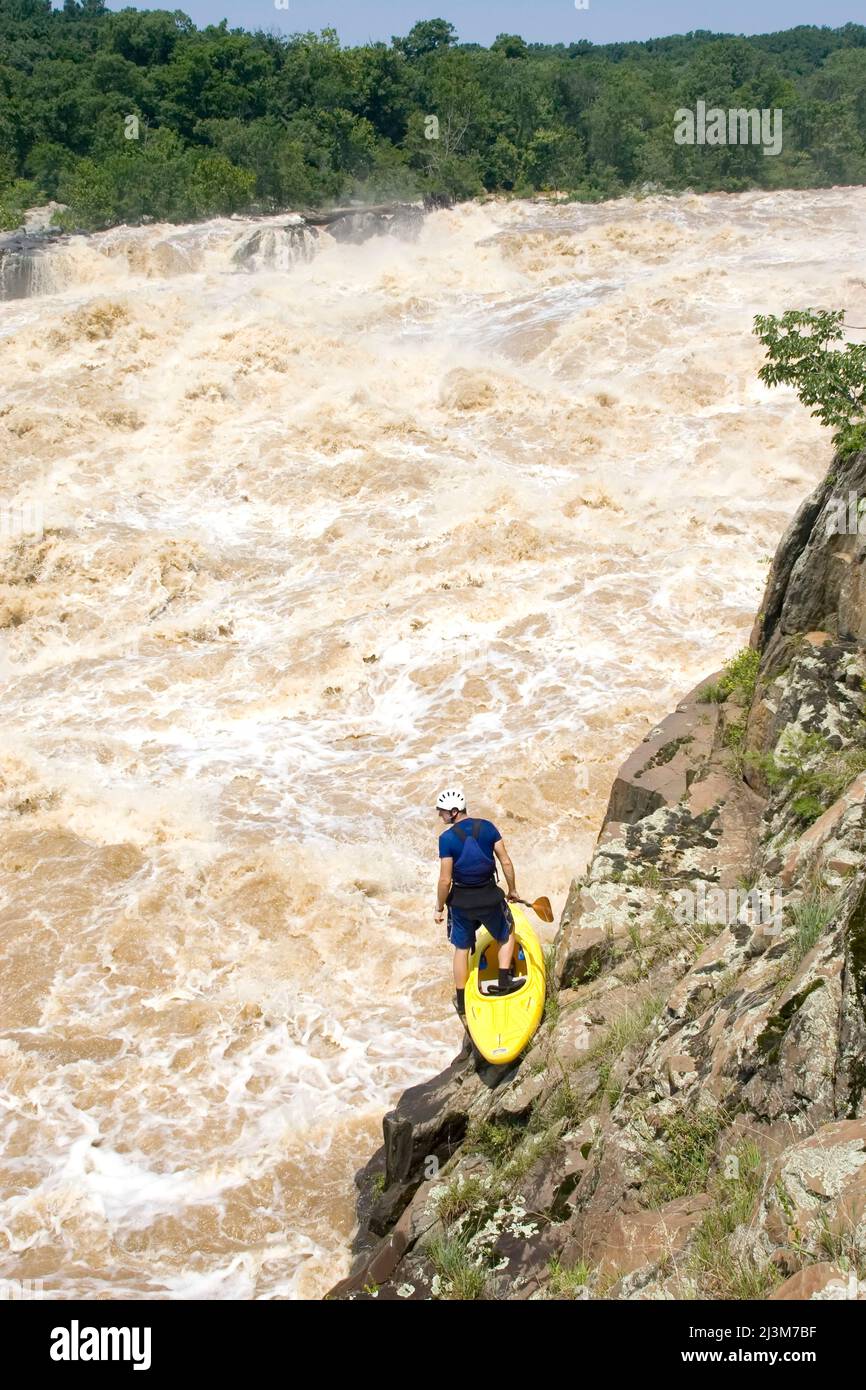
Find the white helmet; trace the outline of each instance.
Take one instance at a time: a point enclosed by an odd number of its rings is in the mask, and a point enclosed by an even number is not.
[[[458,789],[446,789],[440,793],[436,801],[436,808],[440,810],[450,810],[455,809],[462,811],[466,811],[466,801],[464,793]]]

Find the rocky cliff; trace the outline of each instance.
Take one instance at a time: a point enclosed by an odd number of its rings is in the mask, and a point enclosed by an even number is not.
[[[506,1070],[480,1065],[468,1045],[440,1077],[408,1091],[384,1121],[384,1145],[359,1175],[359,1226],[351,1275],[331,1292],[339,1298],[588,1298],[626,1299],[866,1297],[866,746],[866,538],[856,533],[856,497],[866,495],[866,452],[835,460],[830,474],[801,507],[778,548],[748,651],[688,695],[626,762],[616,780],[591,865],[571,887],[552,952],[550,992],[543,1024],[521,1060]],[[840,497],[855,526],[840,530]]]

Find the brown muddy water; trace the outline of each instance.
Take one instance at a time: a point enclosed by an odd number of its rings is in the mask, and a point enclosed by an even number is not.
[[[625,200],[592,208],[493,203],[430,215],[417,241],[339,245],[325,234],[306,261],[275,218],[244,258],[259,222],[120,230],[58,246],[40,265],[40,296],[0,306],[0,448],[5,514],[38,506],[45,533],[0,537],[0,963],[0,1276],[42,1280],[48,1297],[315,1298],[347,1270],[355,1174],[377,1144],[382,1115],[403,1089],[442,1068],[459,1042],[443,931],[432,922],[437,790],[455,780],[504,833],[524,896],[546,893],[560,909],[571,877],[585,865],[617,763],[679,696],[745,643],[774,546],[791,514],[827,465],[830,441],[790,393],[762,389],[752,315],[802,306],[847,307],[852,323],[866,323],[866,190]]]

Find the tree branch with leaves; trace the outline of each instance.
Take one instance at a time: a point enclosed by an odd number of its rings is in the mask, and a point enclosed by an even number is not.
[[[821,423],[832,429],[834,446],[844,454],[866,447],[866,345],[849,343],[839,347],[845,335],[843,310],[788,310],[781,315],[757,315],[754,320],[754,332],[766,350],[767,360],[757,375],[766,386],[788,385],[795,389],[800,400]]]

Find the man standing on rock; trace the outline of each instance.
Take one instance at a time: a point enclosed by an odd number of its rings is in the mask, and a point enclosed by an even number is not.
[[[489,993],[509,993],[519,988],[523,981],[515,981],[511,970],[514,951],[514,924],[508,901],[517,899],[513,864],[498,830],[488,820],[468,818],[464,792],[448,788],[437,797],[436,808],[440,819],[447,827],[439,836],[440,869],[435,918],[440,924],[448,907],[448,939],[454,948],[453,972],[456,991],[455,1007],[461,1018],[465,1018],[465,989],[469,972],[469,958],[475,946],[477,928],[483,925],[498,942],[498,985],[490,987]],[[507,884],[507,897],[496,881],[496,859],[501,865]]]

